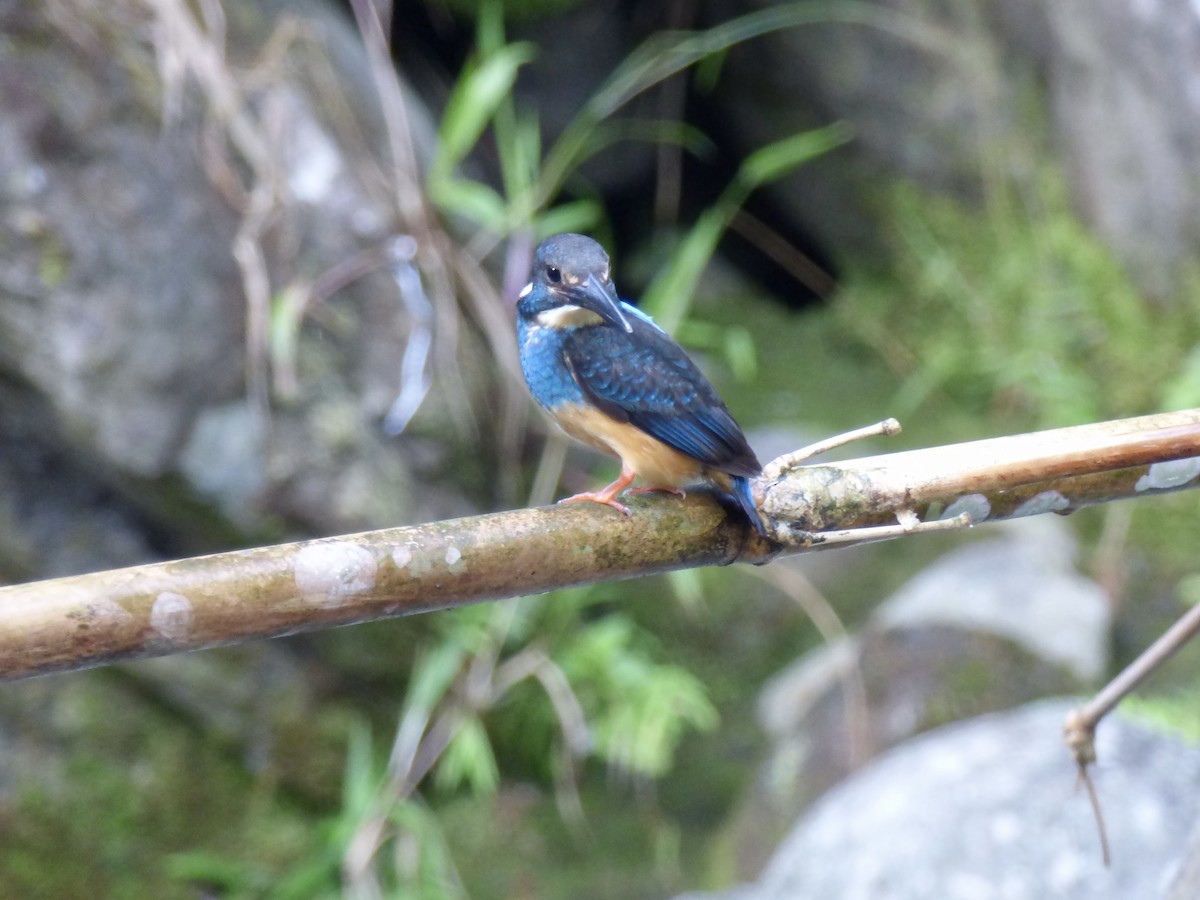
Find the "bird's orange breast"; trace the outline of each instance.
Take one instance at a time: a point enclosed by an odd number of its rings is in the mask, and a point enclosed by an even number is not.
[[[572,437],[599,450],[616,456],[650,485],[666,487],[682,485],[696,480],[705,474],[704,467],[700,462],[678,451],[628,423],[619,422],[594,407],[575,404],[564,404],[552,410],[555,421]]]

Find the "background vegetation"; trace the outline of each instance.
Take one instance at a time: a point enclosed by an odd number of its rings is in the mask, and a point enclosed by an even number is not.
[[[744,876],[726,830],[763,747],[753,708],[760,685],[820,641],[793,586],[760,573],[709,571],[515,601],[209,654],[219,663],[170,658],[9,687],[0,727],[46,739],[11,742],[15,749],[52,747],[37,779],[5,785],[0,812],[0,879],[15,896],[656,897],[695,887],[720,888]],[[789,293],[739,265],[729,229],[745,234],[745,204],[801,168],[850,150],[854,129],[831,118],[768,140],[701,180],[706,184],[652,227],[623,231],[628,198],[605,196],[597,169],[633,152],[659,154],[663,180],[681,160],[722,155],[683,104],[658,117],[641,114],[670,90],[714,91],[728,53],[756,37],[826,19],[872,21],[859,4],[802,4],[731,16],[707,29],[680,31],[661,20],[598,77],[572,116],[553,120],[522,87],[567,4],[454,4],[428,13],[468,47],[428,102],[440,111],[427,159],[398,150],[418,129],[402,117],[377,54],[372,72],[391,158],[378,165],[420,249],[396,246],[377,268],[417,277],[418,290],[404,294],[407,317],[442,323],[423,350],[414,327],[403,351],[409,401],[391,407],[390,430],[440,447],[445,470],[461,466],[465,492],[477,507],[551,499],[559,481],[591,483],[607,470],[540,432],[514,382],[506,302],[524,277],[532,244],[556,230],[592,231],[615,249],[618,283],[699,354],[757,444],[783,451],[818,435],[897,415],[909,447],[1200,405],[1200,285],[1185,272],[1170,300],[1152,299],[1073,210],[1062,173],[1047,153],[1030,176],[1012,179],[989,157],[982,196],[948,192],[881,170],[869,179],[877,231],[870,243],[828,246],[815,256],[829,283],[792,283]],[[255,192],[269,180],[216,78],[188,98],[218,121],[235,173],[252,187],[243,211],[247,392],[277,409],[295,405],[331,362],[325,344],[350,330],[329,279],[298,266],[290,279],[272,265],[256,311],[254,250],[275,253],[272,233],[246,231]],[[1084,568],[1107,587],[1116,614],[1115,665],[1129,658],[1188,601],[1197,576],[1191,537],[1196,498],[1187,495],[1078,516]],[[866,548],[811,575],[850,630],[885,596],[955,540]],[[1196,651],[1189,651],[1159,683],[1145,714],[1194,735]],[[304,515],[270,514],[249,523],[209,509],[221,539],[303,532]],[[477,355],[502,374],[480,402],[470,392],[492,376],[457,372],[457,360]],[[389,30],[366,2],[349,4],[369,46]],[[879,14],[873,26],[928,41],[926,30]],[[65,279],[61,255],[42,249],[41,279]],[[142,72],[150,85],[178,59],[157,46],[159,70]],[[262,222],[288,212],[277,198],[263,201]],[[1045,142],[1045,125],[1029,115],[1030,142]],[[330,414],[318,421],[327,432],[350,427]],[[205,502],[188,494],[182,519]],[[96,32],[99,46],[127,38]],[[408,11],[392,11],[394,35]]]

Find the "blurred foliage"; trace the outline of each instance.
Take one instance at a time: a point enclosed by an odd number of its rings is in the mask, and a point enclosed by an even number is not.
[[[522,22],[560,15],[580,5],[584,0],[503,0],[502,6],[505,19],[511,22]],[[469,21],[476,21],[486,8],[495,4],[496,0],[435,0],[439,5]]]
[[[982,427],[999,421],[1006,430],[1055,427],[1154,412],[1195,395],[1200,326],[1196,298],[1156,304],[1142,297],[1111,253],[1083,227],[1071,210],[1066,189],[1059,174],[1046,172],[1038,179],[1034,190],[1012,192],[991,204],[983,216],[955,201],[900,184],[886,194],[881,220],[890,223],[894,267],[884,278],[853,276],[837,302],[844,326],[887,359],[901,382],[888,411],[906,423],[925,418],[944,401],[958,406]]]
[[[61,677],[69,682],[51,692],[58,727],[74,738],[45,756],[41,780],[22,786],[16,802],[6,803],[0,815],[5,840],[0,841],[0,870],[3,874],[2,896],[29,898],[101,897],[112,898],[195,897],[195,889],[173,881],[162,857],[201,844],[226,862],[209,870],[213,884],[249,884],[258,869],[270,873],[296,859],[321,851],[322,841],[312,830],[304,811],[273,783],[273,773],[252,774],[245,763],[216,741],[135,691],[126,691],[120,672],[102,670]],[[7,685],[8,692],[29,691],[36,696],[41,684]],[[337,706],[331,705],[322,718],[337,718]]]
[[[669,332],[675,332],[682,322],[720,240],[739,209],[752,192],[791,173],[799,166],[847,142],[851,134],[843,124],[833,125],[791,136],[765,146],[750,154],[741,164],[734,178],[711,207],[703,212],[680,243],[669,262],[650,285],[641,305]]]
[[[1200,277],[1186,281],[1176,297],[1155,301],[1142,295],[1110,251],[1074,215],[1061,175],[1045,170],[1030,190],[1010,189],[981,210],[901,183],[882,193],[882,221],[889,223],[891,254],[885,267],[854,266],[834,309],[842,330],[885,359],[899,386],[884,408],[904,422],[906,435],[922,444],[1119,418],[1200,405]],[[1116,666],[1125,666],[1180,615],[1172,596],[1193,604],[1200,595],[1194,548],[1197,497],[1190,492],[1130,505],[1128,513],[1138,523],[1117,546],[1104,543],[1117,509],[1088,510],[1074,517],[1087,545],[1120,553],[1085,561],[1085,567],[1121,573],[1115,585],[1117,610]],[[1121,705],[1122,713],[1188,741],[1200,741],[1195,684],[1200,674],[1200,646],[1194,642],[1183,648],[1160,675]]]
[[[341,796],[316,810],[160,714],[136,706],[137,730],[108,714],[94,724],[89,751],[71,758],[73,797],[28,787],[0,857],[8,886],[23,896],[194,896],[194,887],[227,897],[335,897],[343,893],[347,857],[375,830],[366,873],[388,897],[457,897],[498,884],[518,896],[529,859],[558,868],[544,895],[632,896],[636,888],[680,889],[679,870],[701,872],[710,849],[704,838],[683,833],[664,807],[687,811],[676,821],[713,823],[736,795],[754,723],[747,689],[805,649],[797,612],[756,595],[754,617],[745,616],[736,572],[706,572],[475,607],[429,617],[430,641],[415,656],[394,742],[381,747],[379,721],[336,724],[348,745]],[[1045,173],[1031,196],[1016,192],[979,210],[899,184],[884,192],[880,220],[891,224],[891,257],[882,265],[848,261],[845,287],[832,307],[799,319],[777,305],[748,303],[743,290],[713,302],[709,263],[728,221],[748,194],[846,139],[837,126],[773,142],[750,156],[710,210],[682,237],[646,298],[648,307],[686,343],[717,352],[744,383],[723,391],[745,422],[818,422],[829,431],[896,414],[917,443],[1056,426],[1193,404],[1200,400],[1200,328],[1194,299],[1152,307],[1072,213],[1060,177]],[[674,141],[698,153],[704,139],[681,123],[613,119],[627,100],[692,63],[715,59],[734,42],[789,23],[748,16],[704,33],[655,35],[610,75],[559,138],[544,152],[536,113],[516,108],[512,85],[537,48],[505,40],[500,3],[479,4],[478,46],[448,100],[427,185],[432,202],[490,246],[527,230],[534,239],[561,230],[602,230],[605,210],[573,176],[588,157],[626,139]],[[885,594],[933,549],[890,546],[854,551],[886,565],[857,565],[836,589],[861,606]],[[1160,554],[1178,545],[1180,562],[1193,559],[1194,497],[1156,501]],[[386,650],[367,654],[359,642],[335,668],[366,671],[411,657],[389,624]],[[501,186],[476,178],[468,159],[481,140],[495,141]],[[1178,694],[1141,710],[1179,725],[1192,695]],[[137,772],[114,770],[102,761],[129,755],[128,734],[139,737]],[[554,793],[561,807],[575,810],[578,790],[588,822],[566,818],[540,795]],[[715,742],[687,741],[689,733],[715,728],[720,708],[724,724]],[[672,788],[672,763],[685,758],[688,792]],[[525,802],[511,786],[522,778],[536,797]],[[102,836],[86,826],[102,811],[107,827]],[[47,871],[51,857],[87,861]],[[659,790],[659,803],[635,801]]]
[[[1179,690],[1166,694],[1133,695],[1125,699],[1120,706],[1120,714],[1156,730],[1196,745],[1200,745],[1200,689],[1193,683],[1190,690]]]
[[[630,100],[682,69],[709,59],[718,59],[730,46],[766,32],[812,19],[813,8],[773,9],[743,16],[701,32],[664,32],[653,35],[617,66],[543,155],[540,124],[535,111],[518,108],[512,92],[520,67],[536,58],[536,48],[526,42],[506,44],[503,25],[507,7],[498,1],[478,4],[476,51],[459,77],[443,113],[437,150],[426,182],[430,198],[446,215],[456,216],[496,241],[525,232],[535,241],[562,231],[597,231],[605,220],[601,201],[591,196],[556,202],[586,160],[623,140],[677,142],[695,154],[706,150],[705,138],[682,121],[648,121],[613,117]],[[752,377],[756,367],[750,335],[738,325],[726,325],[726,336],[716,342],[701,322],[692,330],[682,328],[697,287],[729,223],[752,192],[794,171],[798,166],[848,141],[849,129],[839,124],[793,135],[759,148],[744,160],[730,184],[689,229],[649,288],[641,305],[670,333],[678,332],[683,340],[699,335],[703,347],[723,352],[739,377]],[[462,166],[490,126],[500,166],[503,191],[464,173]]]
[[[1119,708],[1119,714],[1160,732],[1200,746],[1200,642],[1193,638],[1182,647],[1134,694],[1123,700]],[[1192,609],[1200,602],[1200,572],[1192,571],[1181,578],[1175,587],[1173,604],[1166,611],[1150,610],[1147,617],[1154,620],[1154,627],[1139,629],[1147,642],[1157,638],[1174,616]],[[1195,503],[1191,507],[1191,522],[1195,522]],[[1137,652],[1144,650],[1145,645],[1136,647]],[[1190,567],[1195,568],[1194,561],[1189,560]]]
[[[714,728],[717,714],[699,681],[683,668],[658,662],[650,635],[629,617],[597,608],[604,591],[593,588],[556,596],[552,603],[535,600],[443,614],[441,639],[416,664],[390,765],[395,803],[408,805],[425,772],[412,772],[412,760],[431,759],[438,788],[492,794],[499,782],[496,743],[504,744],[541,778],[553,777],[561,793],[574,794],[574,759],[592,756],[637,779],[660,777],[669,771],[676,746],[689,729]],[[483,3],[478,10],[476,51],[459,77],[443,112],[437,151],[426,180],[430,198],[442,212],[477,230],[472,242],[484,248],[521,233],[534,240],[562,230],[595,230],[604,216],[597,198],[557,200],[583,161],[623,139],[672,140],[695,145],[697,136],[681,123],[612,119],[625,102],[674,72],[728,46],[730,40],[707,41],[714,33],[657,35],[619,64],[544,155],[537,112],[518,108],[512,93],[520,68],[536,56],[532,44],[505,42],[501,3]],[[786,138],[751,154],[713,208],[701,215],[651,289],[648,304],[670,330],[681,325],[699,281],[731,219],[750,193],[847,139],[843,128],[831,128]],[[738,374],[753,374],[753,343],[740,326],[722,337],[696,322],[690,333],[727,354]],[[500,189],[468,173],[467,159],[490,130],[500,168]],[[680,587],[695,603],[697,581]],[[377,853],[381,866],[397,855]],[[503,716],[488,715],[502,705]]]

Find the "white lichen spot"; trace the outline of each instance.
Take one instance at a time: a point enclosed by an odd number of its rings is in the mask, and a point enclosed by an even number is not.
[[[393,549],[392,554],[392,560],[396,567],[400,569],[406,568],[412,561],[413,555],[412,548],[408,544],[400,545]]]
[[[183,642],[189,637],[193,616],[192,603],[186,596],[171,592],[161,592],[152,604],[150,615],[150,626],[163,638],[172,642]]]
[[[1064,510],[1070,508],[1070,502],[1067,497],[1054,489],[1040,492],[1023,503],[1011,514],[1013,518],[1037,515]]]
[[[456,547],[452,545],[447,550],[445,556],[445,561],[451,573],[457,575],[464,571],[466,567],[466,563],[463,557],[463,553]]]
[[[295,554],[294,573],[296,585],[305,601],[324,607],[337,607],[348,597],[372,588],[376,582],[377,565],[370,551],[359,545],[343,541],[331,541],[306,545]]]
[[[964,513],[969,514],[972,524],[978,524],[988,519],[991,513],[990,502],[985,495],[978,493],[973,493],[958,498],[948,506],[938,518],[942,520],[955,518]]]
[[[1139,492],[1154,489],[1168,489],[1182,486],[1200,475],[1200,456],[1152,464],[1145,475],[1138,479],[1134,490]]]

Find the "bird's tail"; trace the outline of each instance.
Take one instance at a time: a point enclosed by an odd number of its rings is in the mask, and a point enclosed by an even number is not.
[[[758,532],[764,537],[770,539],[755,502],[752,491],[752,478],[745,476],[732,476],[730,493]]]

